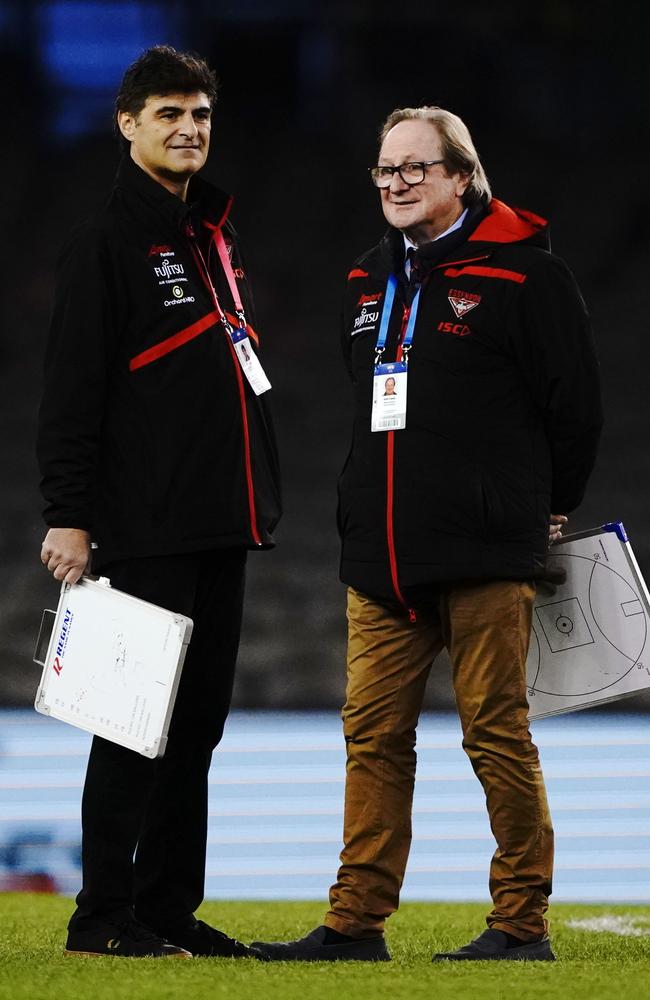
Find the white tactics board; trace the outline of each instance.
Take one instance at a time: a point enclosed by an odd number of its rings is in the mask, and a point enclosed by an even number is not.
[[[568,535],[550,548],[548,568],[566,571],[566,581],[555,588],[539,583],[533,614],[533,625],[527,663],[527,685],[531,719],[562,713],[618,699],[650,687],[650,596],[621,522],[614,522],[597,529]]]
[[[183,662],[193,627],[193,620],[113,589],[105,577],[97,581],[84,577],[76,585],[63,584],[46,655],[43,660],[36,658],[44,667],[35,703],[37,710],[153,758],[163,755]]]

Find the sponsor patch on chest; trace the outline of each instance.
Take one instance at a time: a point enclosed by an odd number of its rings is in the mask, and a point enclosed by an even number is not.
[[[480,294],[473,293],[454,289],[450,289],[448,293],[448,300],[457,318],[462,319],[466,314],[479,305],[481,298]]]
[[[184,263],[175,261],[176,253],[170,245],[160,243],[152,245],[146,257],[151,258],[152,273],[163,295],[163,306],[167,308],[179,305],[194,303],[195,299],[188,286],[188,279]]]
[[[357,309],[361,308],[354,320],[351,332],[351,336],[370,331],[375,329],[380,316],[379,304],[384,292],[378,292],[373,294],[362,294],[357,303]]]
[[[378,309],[369,308],[364,305],[358,315],[353,322],[353,327],[351,333],[352,336],[375,329],[380,314]]]

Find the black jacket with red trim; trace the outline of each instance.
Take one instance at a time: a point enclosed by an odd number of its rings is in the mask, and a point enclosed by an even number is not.
[[[47,526],[87,528],[98,546],[98,566],[119,558],[178,553],[237,546],[267,547],[280,514],[278,460],[266,393],[256,398],[235,359],[230,338],[219,321],[206,268],[223,309],[233,319],[233,299],[211,236],[222,227],[249,325],[254,322],[252,302],[234,230],[227,219],[232,199],[198,177],[191,178],[187,204],[154,181],[127,156],[121,161],[112,195],[95,217],[75,230],[60,257],[45,368],[37,447]]]
[[[360,258],[349,274],[344,308],[343,349],[353,384],[355,413],[352,446],[339,483],[339,524],[342,537],[341,580],[373,596],[408,599],[422,585],[444,581],[536,578],[544,573],[550,514],[570,513],[580,502],[595,459],[602,420],[598,368],[586,307],[572,275],[562,260],[550,253],[546,223],[536,215],[494,201],[472,207],[461,229],[417,250],[423,279],[412,347],[408,356],[408,404],[405,430],[371,433],[372,380],[375,351],[388,275],[393,271],[399,281],[382,362],[396,361],[405,322],[404,238],[391,228],[378,245]]]

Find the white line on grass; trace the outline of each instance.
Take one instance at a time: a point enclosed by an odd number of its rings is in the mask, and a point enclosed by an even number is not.
[[[624,936],[638,937],[643,936],[650,936],[650,918],[642,918],[623,915],[606,915],[578,920],[571,920],[566,922],[566,926],[572,929],[594,932],[606,932]],[[646,926],[637,926],[644,923]]]

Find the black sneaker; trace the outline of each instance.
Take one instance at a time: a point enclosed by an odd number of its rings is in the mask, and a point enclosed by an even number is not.
[[[262,955],[221,931],[210,926],[201,920],[196,920],[193,924],[183,925],[176,928],[165,928],[165,935],[176,944],[190,952],[195,957],[257,958],[262,960]]]
[[[269,961],[330,961],[343,960],[366,961],[390,961],[391,957],[383,936],[363,939],[350,938],[349,941],[324,944],[328,928],[320,925],[304,938],[290,942],[253,942],[251,946],[262,954]]]
[[[550,941],[547,935],[534,942],[517,944],[513,937],[495,929],[487,929],[473,941],[452,952],[434,954],[432,961],[457,961],[476,960],[555,961],[555,956],[551,948]]]
[[[146,925],[134,919],[118,924],[107,924],[97,929],[89,931],[69,931],[64,954],[71,955],[138,957],[171,958],[192,959],[192,953],[156,934]]]

